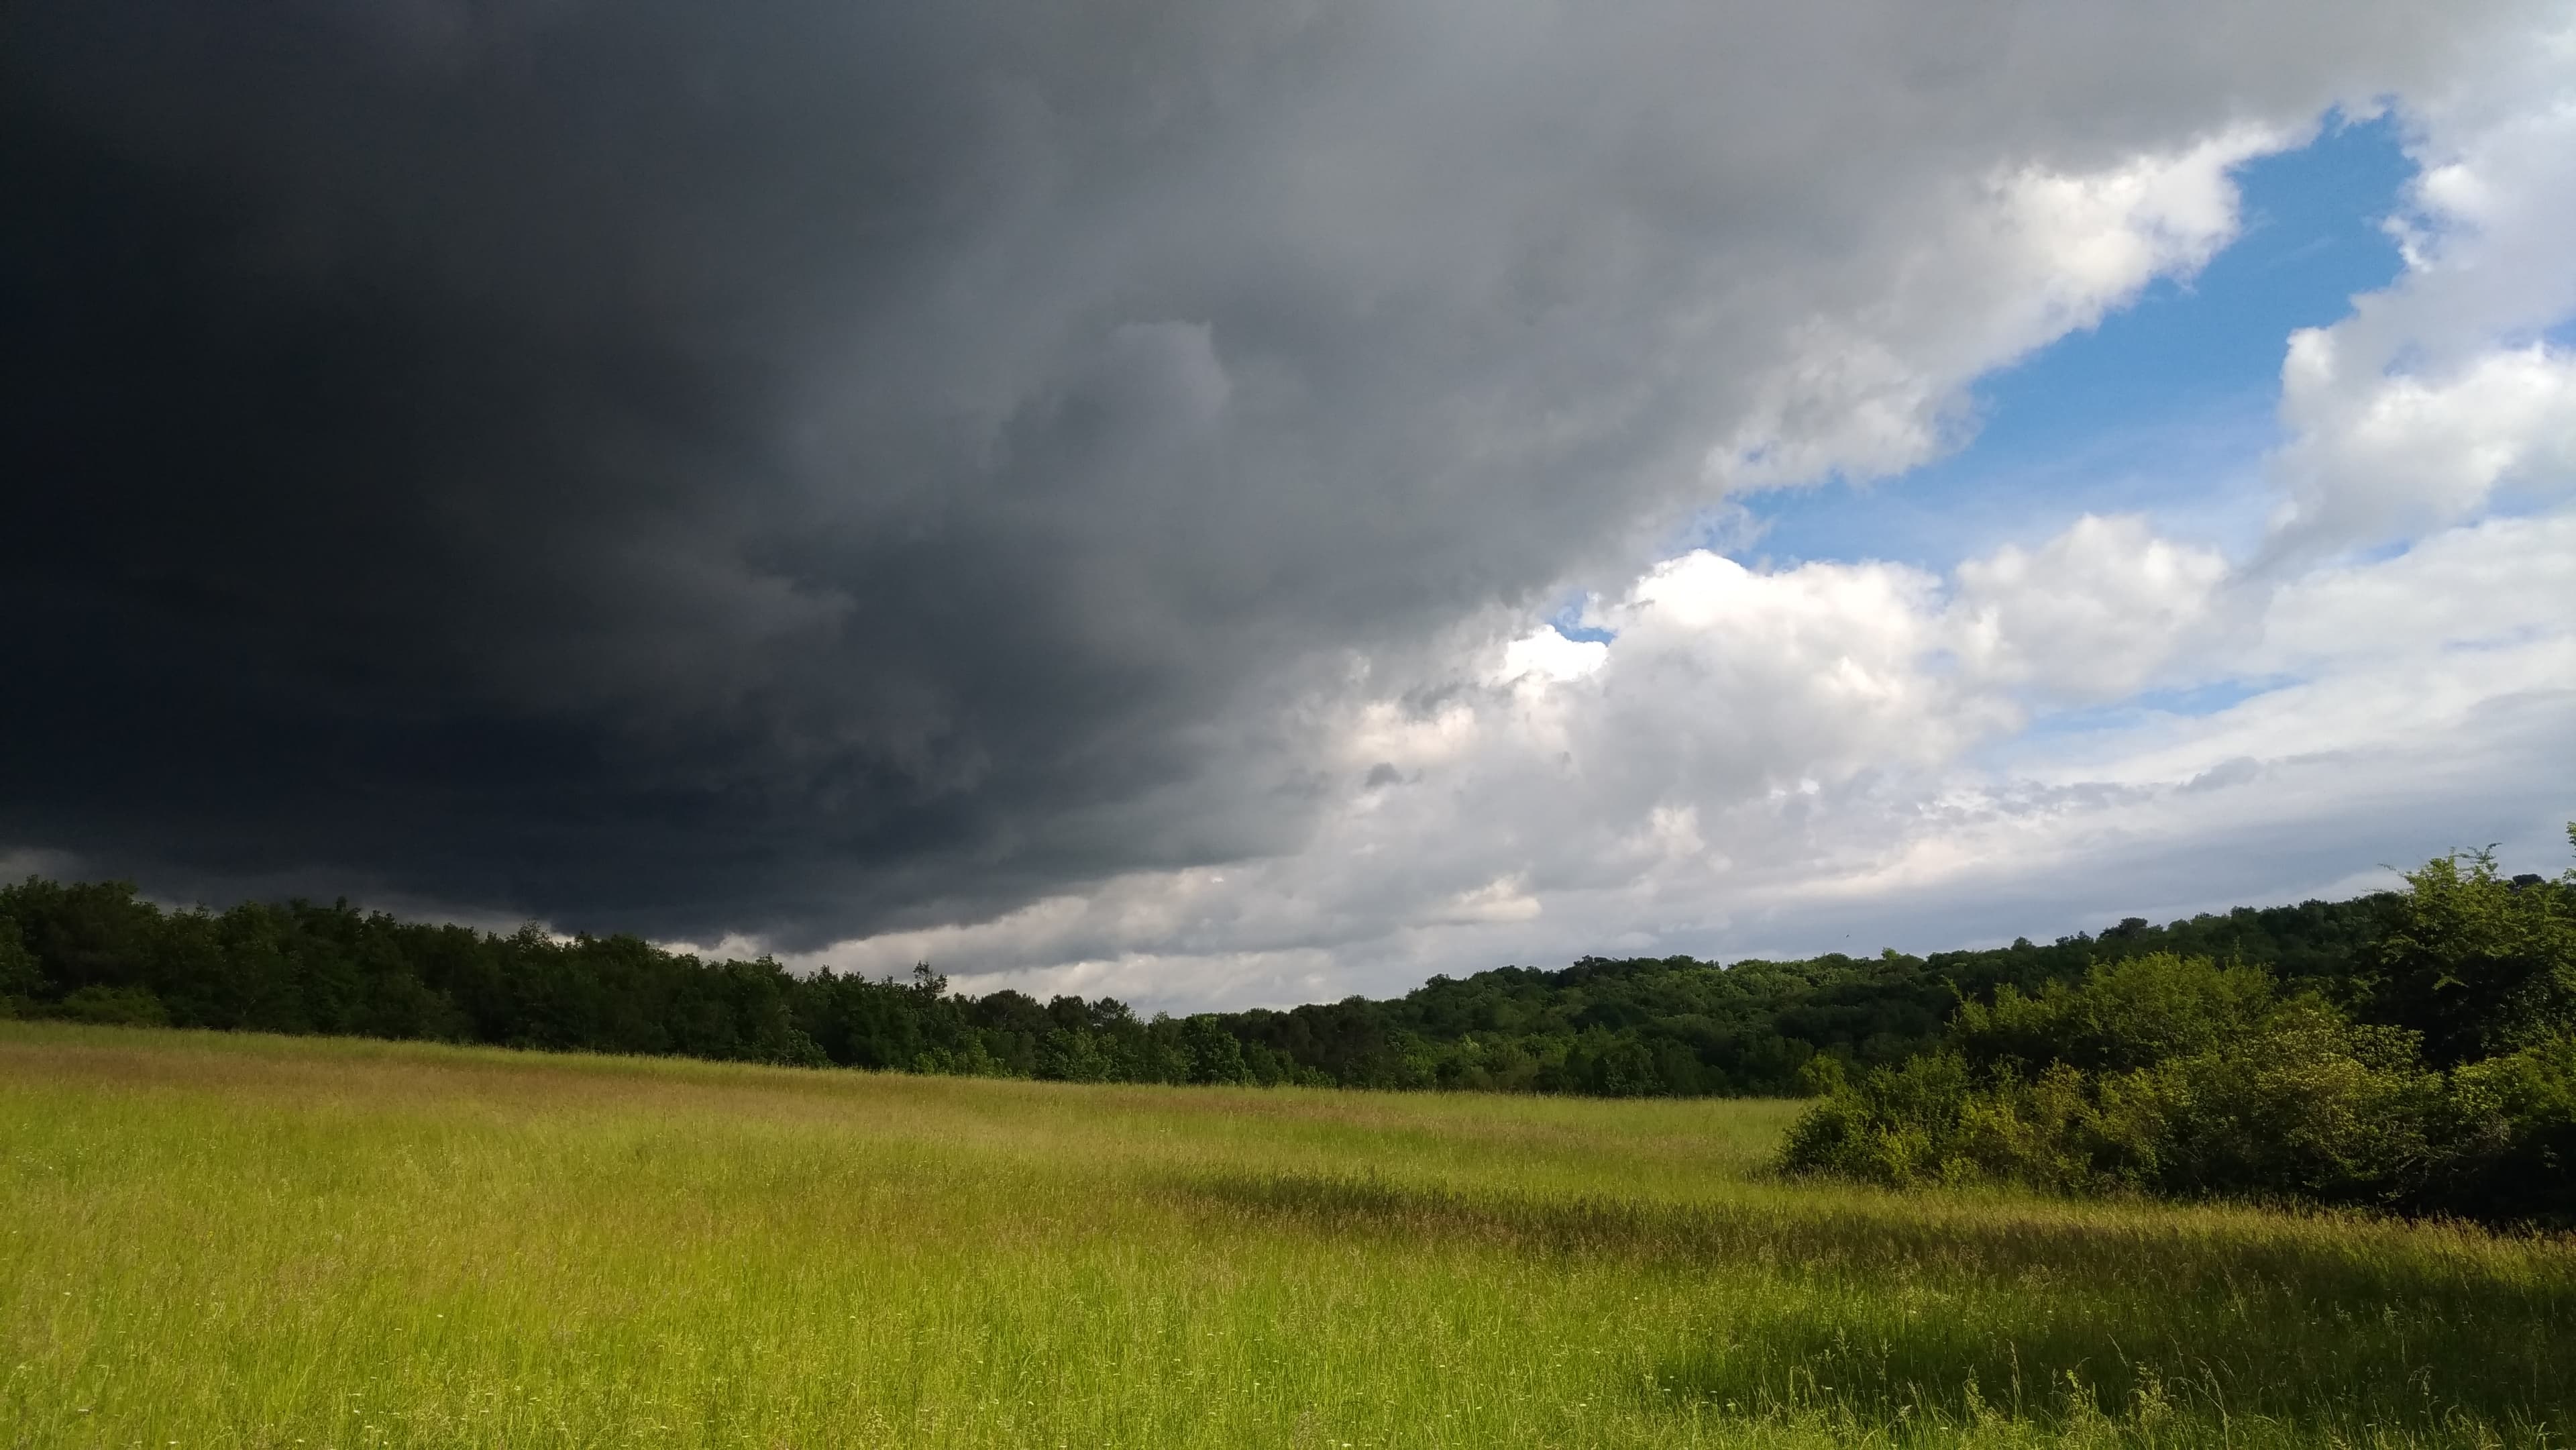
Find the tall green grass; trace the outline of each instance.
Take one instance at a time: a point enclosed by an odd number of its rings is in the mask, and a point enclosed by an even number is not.
[[[2254,1209],[2066,1204],[1998,1194],[1907,1195],[1772,1181],[1762,1170],[1795,1105],[1078,1086],[536,1055],[420,1046],[0,1024],[0,1443],[36,1445],[1627,1446],[2083,1442],[2167,1445],[2557,1445],[2576,1429],[2576,1243]]]

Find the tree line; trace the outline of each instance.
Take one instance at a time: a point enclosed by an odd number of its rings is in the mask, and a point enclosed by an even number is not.
[[[35,877],[0,889],[0,1012],[85,1021],[461,1042],[519,1047],[1087,1081],[1338,1085],[1626,1096],[1776,1095],[1814,1090],[1821,1059],[1856,1079],[1939,1048],[1956,1005],[2073,980],[2098,963],[2169,953],[2242,963],[2294,984],[2348,979],[2384,933],[2394,895],[2231,912],[2156,925],[2134,918],[2105,931],[1988,950],[1718,963],[1686,957],[1582,960],[1556,971],[1514,966],[1432,981],[1403,996],[1238,1012],[1142,1016],[1114,998],[956,993],[927,965],[902,981],[826,972],[797,976],[770,959],[708,961],[627,935],[555,937],[532,926],[502,934],[310,901],[244,902],[225,910],[161,910],[125,882],[66,883]]]

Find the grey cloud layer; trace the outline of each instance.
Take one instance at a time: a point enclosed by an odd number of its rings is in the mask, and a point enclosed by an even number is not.
[[[2015,167],[2086,172],[2250,121],[2283,126],[2447,66],[2468,8],[2383,5],[1542,6],[809,4],[29,3],[0,20],[0,268],[6,722],[0,846],[53,850],[165,884],[306,878],[678,935],[752,930],[792,944],[991,911],[1109,872],[1231,859],[1295,846],[1319,797],[1310,732],[1361,653],[1387,678],[1466,618],[1604,573],[1710,487],[1702,456],[1763,416],[1796,448],[1868,399],[1819,383],[1814,338],[1865,335],[1922,247]]]

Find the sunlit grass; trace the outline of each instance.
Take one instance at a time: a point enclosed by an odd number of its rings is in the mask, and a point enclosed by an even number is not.
[[[2150,1444],[2559,1444],[2576,1424],[2576,1244],[2247,1209],[2058,1204],[2000,1195],[1900,1196],[1768,1180],[1760,1167],[1797,1105],[1072,1086],[565,1057],[431,1047],[0,1024],[0,1333],[6,1336],[0,1443],[134,1445],[1660,1445],[2073,1440]]]

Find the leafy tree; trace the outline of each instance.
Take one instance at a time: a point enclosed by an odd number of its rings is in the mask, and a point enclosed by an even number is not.
[[[2205,1052],[2256,1033],[2277,1009],[2272,977],[2255,967],[2217,965],[2206,958],[2158,954],[2094,966],[2080,982],[2051,981],[2034,997],[2007,983],[1998,988],[1993,1003],[1963,1002],[1949,1026],[1949,1045],[1983,1069],[2009,1068],[2028,1075],[2057,1062],[2089,1072],[2130,1070]]]
[[[2386,930],[2370,956],[2373,1015],[2422,1031],[2428,1056],[2444,1066],[2507,1053],[2576,1028],[2576,871],[2554,884],[2531,877],[2518,882],[2504,879],[2490,850],[2434,859],[2406,876],[2410,889],[2391,904]]]
[[[17,923],[12,919],[0,916],[0,1016],[24,1011],[42,991],[44,980],[37,958],[25,948]]]

